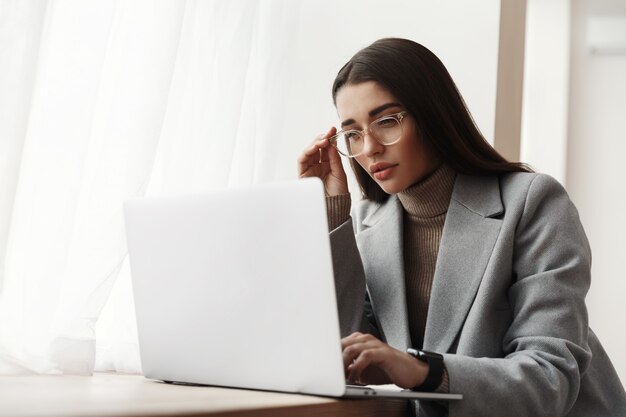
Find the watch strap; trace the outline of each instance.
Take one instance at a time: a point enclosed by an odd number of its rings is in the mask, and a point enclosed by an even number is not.
[[[409,348],[406,352],[415,357],[419,360],[425,362],[429,365],[429,371],[427,376],[423,383],[413,388],[413,390],[426,391],[431,392],[437,389],[442,384],[444,368],[443,361],[443,355],[437,353]]]

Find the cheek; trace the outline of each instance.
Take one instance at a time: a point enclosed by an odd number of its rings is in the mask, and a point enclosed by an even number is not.
[[[426,147],[422,138],[415,133],[411,131],[411,135],[407,138],[405,152],[406,155],[410,155],[413,160],[423,162],[429,159],[429,155],[426,151]]]

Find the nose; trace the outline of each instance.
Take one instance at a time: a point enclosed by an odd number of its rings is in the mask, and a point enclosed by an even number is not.
[[[362,154],[370,157],[380,153],[384,152],[384,147],[372,134],[369,130],[363,131],[363,147]]]

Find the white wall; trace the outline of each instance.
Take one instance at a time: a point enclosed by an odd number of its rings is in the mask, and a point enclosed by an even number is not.
[[[569,87],[570,55],[570,0],[527,0],[523,99],[520,159],[534,167],[537,171],[550,174],[565,186]]]
[[[616,367],[622,381],[626,384],[626,306],[626,284],[623,261],[626,255],[626,176],[623,170],[626,148],[626,54],[616,55],[593,55],[587,44],[587,29],[588,19],[593,16],[626,16],[626,3],[622,0],[572,0],[572,33],[569,132],[567,159],[567,188],[579,211],[593,250],[592,285],[587,299],[590,315],[590,324],[598,335]]]

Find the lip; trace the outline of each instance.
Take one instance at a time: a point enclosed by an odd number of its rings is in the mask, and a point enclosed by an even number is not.
[[[384,180],[389,178],[392,174],[394,168],[399,164],[394,164],[381,162],[374,164],[369,167],[371,173],[375,179],[380,180]]]

